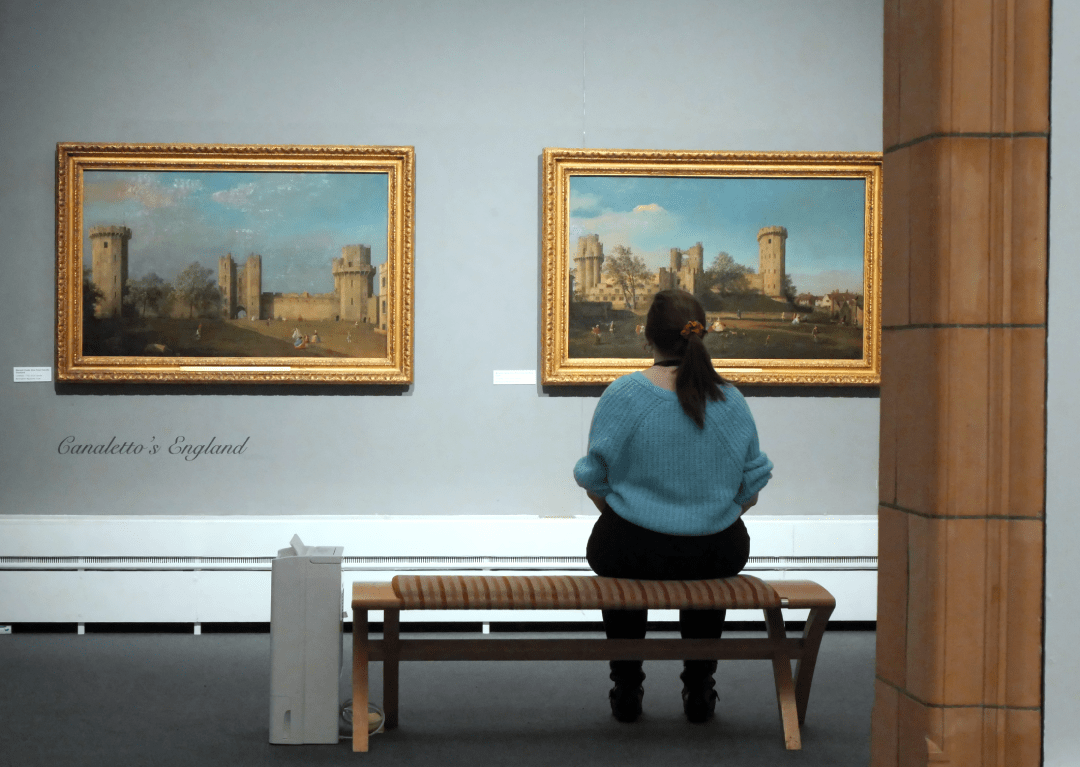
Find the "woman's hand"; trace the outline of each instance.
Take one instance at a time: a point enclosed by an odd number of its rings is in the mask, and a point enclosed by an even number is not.
[[[740,516],[744,514],[758,502],[758,494],[756,494],[745,503],[741,505],[742,510]]]
[[[587,491],[588,498],[592,501],[599,511],[603,512],[606,507],[606,502],[604,498],[593,493]]]

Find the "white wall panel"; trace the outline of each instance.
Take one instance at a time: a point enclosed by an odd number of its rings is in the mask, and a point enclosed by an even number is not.
[[[135,571],[97,571],[89,570],[78,573],[82,593],[77,612],[80,623],[101,622],[195,623],[196,619],[196,573],[189,571],[155,572]]]
[[[548,519],[533,517],[201,517],[167,518],[0,516],[0,622],[266,622],[270,614],[270,574],[273,556],[297,533],[307,545],[344,546],[342,586],[348,596],[355,580],[389,581],[397,572],[590,572],[582,556],[595,516]],[[838,598],[837,620],[875,620],[876,517],[811,518],[750,516],[746,517],[753,543],[748,571],[764,579],[811,578],[828,587]],[[581,611],[531,615],[513,611],[450,611],[420,615],[417,620],[475,621],[598,620],[598,615]],[[675,619],[661,610],[654,620]],[[756,616],[735,617],[731,620],[756,620]]]
[[[202,623],[231,623],[240,622],[265,623],[270,621],[271,611],[271,574],[269,570],[259,571],[204,571],[195,572],[194,586],[195,621]]]
[[[21,571],[5,570],[0,572],[0,624],[19,623],[78,623],[85,608],[86,599],[81,574],[77,571]]]

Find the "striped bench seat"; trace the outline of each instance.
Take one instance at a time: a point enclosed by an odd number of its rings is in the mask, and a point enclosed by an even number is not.
[[[358,582],[353,584],[353,712],[367,712],[369,662],[383,661],[384,727],[395,728],[398,717],[398,665],[400,661],[447,660],[597,660],[758,659],[771,660],[786,748],[801,749],[799,726],[804,720],[818,649],[835,602],[829,591],[810,581],[766,581],[750,576],[694,581],[652,581],[591,576],[538,575],[478,576],[442,575],[400,575],[389,582]],[[478,639],[403,639],[400,635],[400,610],[465,610],[644,609],[762,609],[768,634],[763,637],[728,639],[509,639],[488,635]],[[787,638],[782,612],[784,608],[810,610],[802,636]],[[368,751],[368,730],[366,722],[353,727],[353,751]],[[383,610],[383,638],[369,637],[368,611]],[[793,678],[791,663],[797,661]]]
[[[724,579],[689,581],[652,581],[592,576],[496,576],[409,575],[394,577],[392,587],[405,610],[460,609],[744,609],[780,607],[779,597],[771,585],[753,576],[742,575]]]

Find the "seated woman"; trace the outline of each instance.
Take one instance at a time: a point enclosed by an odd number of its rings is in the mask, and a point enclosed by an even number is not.
[[[591,427],[587,454],[575,464],[574,477],[601,511],[587,545],[587,561],[599,576],[647,579],[710,579],[738,575],[749,558],[749,536],[740,516],[757,502],[758,493],[771,478],[772,464],[759,447],[756,426],[747,404],[737,389],[716,373],[703,342],[705,314],[697,299],[682,290],[659,291],[647,315],[645,335],[654,352],[654,367],[615,380],[598,401]],[[687,719],[704,723],[715,711],[715,660],[684,661],[682,698]],[[613,714],[619,721],[632,722],[641,714],[644,676],[641,660],[612,661],[610,677],[615,684],[609,694]],[[681,610],[679,627],[684,638],[720,638],[725,610]],[[603,610],[603,619],[608,638],[645,638],[647,610]]]

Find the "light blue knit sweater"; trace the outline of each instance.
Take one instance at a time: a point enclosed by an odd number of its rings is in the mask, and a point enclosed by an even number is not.
[[[588,452],[575,466],[574,477],[580,486],[605,499],[613,511],[634,524],[657,532],[679,535],[708,535],[728,528],[740,515],[742,505],[762,489],[771,477],[772,463],[759,447],[756,426],[746,401],[734,386],[724,386],[725,400],[707,403],[704,429],[699,429],[681,408],[676,394],[651,383],[642,373],[638,372],[615,380],[599,399],[591,425]]]

